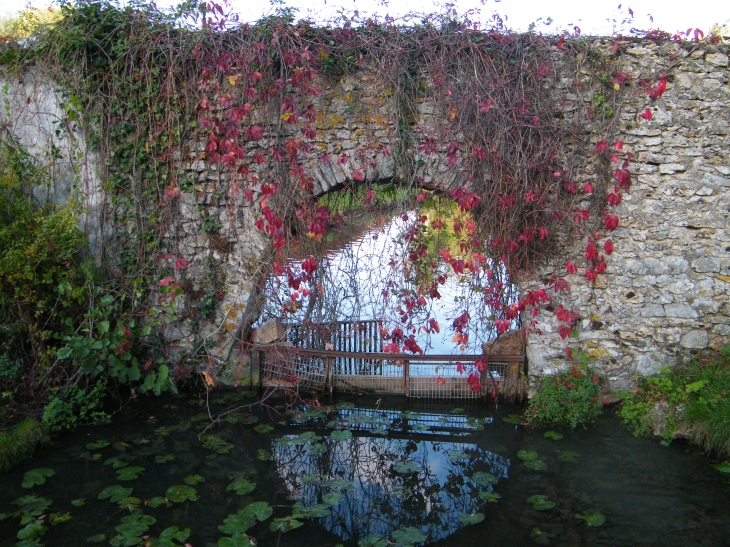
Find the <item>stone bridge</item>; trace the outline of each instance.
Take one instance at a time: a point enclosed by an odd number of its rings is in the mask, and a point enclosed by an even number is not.
[[[563,296],[566,305],[582,314],[572,346],[587,351],[615,388],[629,387],[637,376],[649,374],[706,350],[730,344],[730,155],[730,92],[727,47],[705,45],[688,50],[674,43],[633,42],[619,59],[626,73],[649,76],[661,65],[674,66],[666,94],[652,103],[645,94],[637,94],[630,104],[623,104],[618,122],[619,137],[633,154],[634,184],[617,211],[621,218],[607,272],[591,287],[578,276],[567,276],[573,291]],[[182,192],[174,222],[164,235],[176,253],[191,263],[185,274],[193,294],[201,294],[211,262],[217,273],[215,290],[223,295],[214,317],[200,317],[191,299],[183,296],[178,303],[180,320],[167,325],[164,334],[178,359],[200,353],[204,347],[223,381],[234,382],[248,376],[248,364],[237,348],[244,328],[259,316],[259,285],[264,278],[270,253],[268,243],[254,227],[255,211],[232,200],[227,192],[227,175],[204,161],[205,140],[200,138],[179,159]],[[318,101],[317,138],[308,166],[315,180],[315,195],[321,195],[362,180],[373,182],[395,180],[399,176],[393,157],[395,106],[383,83],[364,73],[332,84]],[[14,124],[22,144],[37,145],[57,101],[47,95],[41,101],[27,85],[12,88],[9,123]],[[530,335],[527,347],[530,376],[539,377],[568,367],[552,313],[546,309],[540,318],[541,335]],[[458,170],[446,168],[442,154],[437,159],[414,152],[421,186],[447,190],[465,183]],[[93,170],[89,169],[80,191],[94,197],[90,232],[101,233],[103,210]],[[564,274],[564,261],[580,255],[579,249],[565,248],[563,258],[545,266],[540,275]],[[421,103],[417,123],[427,125],[434,112],[427,102]],[[641,121],[637,115],[649,107],[653,114],[651,122]],[[268,135],[267,146],[286,135]],[[220,227],[214,231],[205,229],[212,221]],[[323,154],[332,159],[328,165],[320,161]],[[85,161],[93,164],[93,155],[85,154]],[[525,288],[532,280],[519,279]]]

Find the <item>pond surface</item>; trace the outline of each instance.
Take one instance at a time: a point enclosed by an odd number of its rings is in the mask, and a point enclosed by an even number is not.
[[[129,403],[109,425],[85,427],[60,436],[32,461],[0,476],[0,545],[80,546],[90,539],[102,545],[191,545],[195,547],[252,545],[240,532],[245,531],[263,547],[387,546],[386,540],[401,546],[431,545],[460,547],[534,545],[585,546],[591,545],[718,546],[730,544],[730,485],[726,476],[709,467],[708,458],[679,443],[664,448],[652,439],[636,439],[620,427],[617,418],[606,414],[588,429],[557,431],[549,439],[544,431],[507,422],[520,408],[477,405],[458,409],[449,404],[357,397],[320,400],[321,406],[298,406],[286,414],[273,397],[263,406],[250,406],[256,394],[218,392],[201,396],[142,397]]]

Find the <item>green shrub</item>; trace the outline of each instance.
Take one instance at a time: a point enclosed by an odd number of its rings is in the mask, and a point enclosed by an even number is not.
[[[27,418],[13,429],[6,431],[0,432],[0,472],[4,471],[23,460],[29,457],[39,445],[46,444],[49,440],[48,435],[43,427],[34,418]]]
[[[525,416],[528,422],[543,425],[553,424],[558,425],[568,425],[573,428],[591,421],[602,413],[604,403],[602,399],[604,390],[601,379],[592,373],[591,369],[584,364],[580,365],[576,364],[570,373],[563,373],[548,377],[542,379],[536,393],[529,401]]]
[[[644,379],[637,393],[625,397],[620,412],[623,422],[638,435],[656,432],[656,425],[654,421],[654,410],[657,405],[661,405],[667,421],[660,432],[667,442],[671,440],[680,423],[685,422],[692,433],[692,440],[708,450],[716,450],[721,453],[730,454],[730,400],[727,396],[730,392],[730,347],[725,347],[718,356],[709,356],[687,363],[672,370],[664,368],[659,376]]]

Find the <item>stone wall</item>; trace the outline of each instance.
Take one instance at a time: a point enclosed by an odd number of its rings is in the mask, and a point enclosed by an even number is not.
[[[566,345],[589,352],[615,388],[631,387],[635,377],[656,373],[662,366],[672,366],[708,348],[716,350],[730,342],[730,143],[730,93],[727,49],[703,48],[686,49],[671,43],[661,44],[635,44],[627,49],[622,61],[632,75],[669,72],[669,83],[666,93],[654,103],[644,94],[635,103],[624,105],[620,119],[620,138],[632,153],[633,186],[617,210],[621,224],[613,236],[615,247],[605,275],[599,276],[593,289],[573,276],[567,304],[581,314],[578,339],[560,340],[554,322],[541,320],[543,336],[531,336],[527,347],[532,379],[567,367],[564,350]],[[654,115],[650,123],[638,118],[637,114],[650,107]],[[543,270],[545,276],[564,270],[563,261]]]
[[[715,349],[730,342],[730,157],[730,94],[727,46],[638,42],[626,43],[620,66],[637,80],[668,73],[667,93],[654,102],[641,89],[620,105],[618,137],[632,154],[633,185],[618,209],[620,227],[612,236],[616,247],[608,262],[608,269],[592,287],[580,276],[567,276],[573,290],[563,298],[567,306],[581,314],[576,338],[562,341],[550,309],[543,310],[538,327],[543,334],[530,334],[527,348],[532,379],[569,367],[564,352],[566,344],[589,352],[615,388],[629,387],[638,375],[650,374],[708,348]],[[202,354],[226,382],[248,381],[248,362],[237,348],[244,327],[257,319],[261,306],[259,291],[271,256],[267,241],[254,226],[257,211],[237,196],[228,174],[205,162],[205,137],[190,143],[180,157],[180,193],[174,220],[164,236],[172,253],[189,261],[189,268],[182,273],[188,289],[177,303],[179,319],[166,325],[164,334],[178,358]],[[396,107],[387,82],[379,82],[366,72],[356,76],[322,82],[324,92],[317,101],[316,136],[308,165],[317,195],[363,180],[386,181],[397,176],[392,147],[396,127]],[[53,120],[63,119],[58,98],[46,83],[13,82],[9,112],[21,141],[41,155],[52,143],[40,140],[53,134]],[[422,164],[417,174],[424,186],[445,190],[465,182],[457,169],[447,169],[442,155],[421,156]],[[104,208],[92,173],[93,155],[85,154],[83,192],[99,212]],[[583,248],[566,248],[562,258],[541,269],[540,276],[565,275],[564,260],[577,260]],[[212,290],[220,302],[214,315],[202,318],[193,305]],[[279,133],[247,146],[246,154],[255,155],[256,147],[280,145],[287,139],[286,125]],[[433,106],[422,101],[416,123],[426,128],[437,123]],[[277,111],[255,113],[263,121],[280,116]],[[648,123],[637,116],[648,107],[654,116]],[[592,95],[575,93],[575,100],[592,101]],[[323,164],[321,155],[344,159]],[[70,188],[61,184],[58,193],[68,196]],[[524,288],[535,282],[525,277],[519,281]],[[593,176],[590,167],[582,176],[587,182]],[[32,123],[22,121],[35,109]],[[43,127],[42,131],[29,129],[35,124]],[[69,173],[80,173],[76,166]]]

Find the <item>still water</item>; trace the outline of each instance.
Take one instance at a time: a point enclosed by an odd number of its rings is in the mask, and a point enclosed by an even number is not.
[[[263,547],[388,546],[438,545],[459,547],[541,545],[572,546],[730,546],[730,484],[727,477],[709,467],[709,459],[680,442],[664,448],[655,440],[634,438],[608,413],[587,429],[557,431],[548,439],[543,431],[504,421],[520,409],[478,405],[455,409],[453,404],[361,397],[325,399],[308,406],[282,407],[283,400],[269,398],[264,405],[252,405],[256,393],[218,393],[140,398],[130,402],[106,425],[84,427],[60,436],[31,461],[0,477],[0,545],[78,546],[83,545],[191,545],[195,547],[251,545],[243,531]]]

